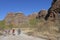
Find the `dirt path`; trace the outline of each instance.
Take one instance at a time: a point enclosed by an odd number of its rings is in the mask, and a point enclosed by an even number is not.
[[[38,38],[30,36],[27,35],[22,33],[23,34],[13,36],[13,35],[1,36],[0,35],[0,40],[45,40],[47,39]]]

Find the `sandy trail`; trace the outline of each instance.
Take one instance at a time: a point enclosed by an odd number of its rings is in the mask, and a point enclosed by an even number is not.
[[[21,33],[20,35],[14,35],[16,36],[10,35],[4,36],[0,36],[0,40],[45,40],[47,39],[38,38],[26,35],[26,34]]]

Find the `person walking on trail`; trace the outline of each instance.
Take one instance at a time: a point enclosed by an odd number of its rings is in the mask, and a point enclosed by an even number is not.
[[[15,35],[15,29],[13,29],[12,32],[13,35]]]
[[[10,35],[10,30],[8,30],[8,35]]]
[[[18,35],[22,32],[20,31],[22,30],[18,29]]]
[[[7,30],[4,31],[4,36],[8,35],[7,34]]]

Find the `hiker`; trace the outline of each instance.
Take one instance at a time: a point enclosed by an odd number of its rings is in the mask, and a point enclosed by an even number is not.
[[[7,30],[4,31],[4,36],[8,35],[7,34]]]
[[[8,30],[8,35],[10,35],[10,30]]]
[[[20,29],[17,30],[18,34],[18,36],[21,32],[21,30]]]
[[[15,35],[15,29],[13,29],[12,32],[13,35]]]

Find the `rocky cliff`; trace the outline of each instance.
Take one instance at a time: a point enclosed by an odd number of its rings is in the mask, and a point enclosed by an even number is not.
[[[53,0],[53,1],[50,8],[48,9],[48,13],[45,18],[45,20],[49,20],[47,19],[53,20],[57,20],[59,15],[60,15],[60,0]]]

